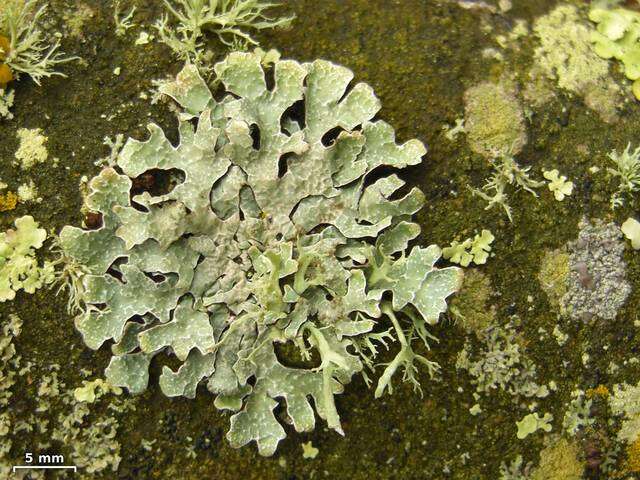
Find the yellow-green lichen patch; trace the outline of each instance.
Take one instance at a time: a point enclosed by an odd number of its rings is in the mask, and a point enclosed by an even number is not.
[[[471,150],[487,158],[508,154],[516,155],[521,151],[527,140],[522,107],[513,90],[504,84],[485,82],[466,90],[465,95],[465,129]]]
[[[569,272],[569,254],[563,249],[554,249],[556,250],[546,251],[542,259],[539,272],[537,277],[541,287],[552,305],[558,307],[561,299],[567,292],[567,284]]]
[[[0,212],[9,211],[15,209],[19,197],[13,192],[9,191],[0,195]]]
[[[48,152],[46,146],[48,138],[45,136],[40,128],[31,129],[21,128],[16,132],[20,143],[18,149],[15,153],[15,164],[19,166],[24,170],[29,169],[35,165],[46,161],[48,157]]]
[[[496,315],[495,307],[489,305],[493,291],[493,287],[489,276],[477,269],[470,269],[465,272],[462,288],[458,294],[452,299],[450,309],[456,318],[460,318],[462,327],[468,331],[479,335],[494,323]]]
[[[593,29],[585,20],[581,9],[574,5],[559,5],[548,14],[537,19],[533,26],[533,30],[539,41],[539,45],[534,52],[534,66],[531,72],[541,72],[549,79],[555,81],[560,88],[582,97],[589,108],[599,113],[603,121],[612,122],[617,119],[617,108],[620,101],[620,88],[610,76],[608,62],[597,55],[591,48],[591,33]]]
[[[540,451],[540,460],[538,465],[531,474],[530,480],[582,480],[585,468],[584,462],[581,459],[581,454],[579,446],[575,443],[563,438],[560,438]]]

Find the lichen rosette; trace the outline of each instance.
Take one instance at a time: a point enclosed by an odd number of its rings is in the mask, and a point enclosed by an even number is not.
[[[92,350],[110,341],[113,356],[105,374],[111,382],[137,393],[147,388],[149,363],[160,351],[175,356],[182,365],[175,371],[164,365],[158,384],[166,395],[193,398],[201,381],[214,394],[217,408],[233,412],[228,439],[236,447],[255,440],[262,455],[272,455],[286,433],[273,412],[281,401],[292,426],[299,432],[314,429],[315,411],[334,430],[343,433],[334,399],[355,374],[373,372],[380,347],[398,343],[399,350],[377,380],[376,396],[391,390],[394,373],[417,386],[417,364],[433,372],[438,366],[413,349],[431,337],[428,329],[446,309],[445,299],[461,285],[460,269],[434,267],[442,251],[436,246],[407,248],[421,230],[410,218],[424,204],[423,194],[416,188],[400,192],[405,183],[392,170],[420,163],[426,149],[417,139],[398,146],[391,125],[373,118],[381,106],[370,87],[362,82],[351,86],[352,71],[323,60],[304,64],[280,59],[266,73],[257,54],[233,53],[214,67],[226,93],[217,100],[193,66],[186,66],[173,82],[161,86],[161,92],[173,98],[183,109],[179,116],[180,143],[173,147],[159,126],[151,124],[148,141],[128,140],[113,164],[91,180],[84,207],[103,216],[100,228],[89,230],[68,226],[61,231],[60,244],[69,263],[86,271],[74,294],[83,308],[74,323]],[[150,172],[163,171],[177,182],[169,191],[132,193],[132,182]],[[277,345],[288,344],[305,361],[290,365],[275,354]]]

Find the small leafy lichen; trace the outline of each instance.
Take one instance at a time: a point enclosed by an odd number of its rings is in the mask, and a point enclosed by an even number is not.
[[[53,264],[49,262],[44,262],[43,267],[39,266],[34,252],[41,248],[47,236],[46,231],[40,228],[31,216],[24,216],[14,222],[16,228],[0,233],[0,303],[15,298],[16,292],[22,289],[28,293],[33,293],[39,288],[53,281]]]
[[[459,268],[436,268],[441,252],[437,246],[407,248],[421,230],[410,218],[423,204],[424,196],[416,187],[395,199],[404,182],[393,172],[370,180],[371,172],[417,165],[427,150],[417,139],[397,146],[392,126],[373,118],[381,106],[370,87],[360,82],[347,89],[354,76],[349,70],[322,60],[304,64],[286,60],[274,61],[272,88],[267,83],[260,55],[233,53],[214,67],[228,94],[217,102],[194,66],[186,66],[174,82],[159,87],[183,107],[179,117],[180,144],[173,146],[158,126],[152,124],[148,141],[128,140],[113,162],[90,182],[85,208],[101,217],[101,227],[91,230],[65,226],[58,241],[75,277],[73,295],[84,308],[75,322],[87,345],[94,349],[111,340],[113,357],[105,373],[110,383],[137,393],[147,388],[150,361],[161,351],[172,353],[182,365],[176,371],[164,366],[158,383],[165,395],[193,398],[201,381],[216,395],[215,407],[233,412],[227,438],[235,448],[255,440],[262,455],[272,455],[286,433],[273,412],[282,401],[293,428],[300,433],[315,428],[314,408],[331,429],[343,433],[334,398],[355,374],[375,371],[378,351],[393,342],[401,347],[377,380],[376,397],[391,391],[396,373],[418,388],[418,365],[433,373],[438,367],[422,353],[432,336],[428,329],[446,309],[445,299],[460,287],[462,276]],[[167,173],[179,171],[168,191],[132,191],[133,180],[158,169]],[[305,361],[319,360],[315,367],[294,367],[276,355],[276,348],[285,343]]]
[[[512,319],[509,323],[502,327],[498,325],[491,325],[483,332],[476,332],[482,343],[481,347],[477,352],[472,351],[471,343],[467,342],[464,348],[459,352],[456,363],[456,368],[466,370],[471,377],[471,383],[476,386],[477,393],[489,393],[498,389],[505,391],[516,398],[522,396],[528,398],[534,397],[545,398],[549,393],[549,387],[537,384],[537,369],[520,344],[521,340],[516,329],[517,319]]]
[[[548,180],[548,189],[554,194],[554,198],[558,201],[562,201],[567,196],[572,194],[574,185],[572,181],[567,181],[567,177],[559,174],[558,169],[553,169],[549,171],[543,171],[544,178]]]
[[[457,263],[464,267],[468,266],[472,262],[478,265],[485,264],[491,251],[491,245],[495,238],[489,230],[483,229],[480,234],[476,234],[473,239],[469,238],[460,243],[454,240],[449,247],[443,248],[442,253],[443,257],[453,263]]]
[[[520,421],[516,422],[517,429],[517,433],[516,435],[518,439],[524,439],[529,435],[539,430],[542,430],[549,433],[552,429],[551,421],[553,420],[553,416],[549,413],[546,413],[541,417],[536,411],[523,417]]]
[[[633,218],[628,218],[621,226],[621,231],[625,236],[625,237],[631,241],[632,249],[636,250],[640,249],[640,222]]]
[[[513,156],[509,154],[504,154],[490,160],[490,164],[493,170],[493,172],[480,189],[472,187],[469,188],[472,194],[478,196],[487,202],[486,211],[496,205],[502,207],[511,222],[513,221],[512,214],[512,210],[508,203],[507,188],[511,186],[517,190],[521,189],[526,191],[537,198],[537,194],[534,189],[541,187],[544,182],[533,180],[529,175],[530,167],[522,167],[518,164]]]
[[[623,63],[624,72],[628,79],[634,81],[632,89],[635,96],[640,99],[640,47],[638,43],[640,36],[640,13],[624,8],[606,8],[602,5],[594,4],[589,13],[589,18],[597,24],[597,31],[592,31],[590,39],[593,43],[594,51],[601,57],[605,59],[615,58]]]

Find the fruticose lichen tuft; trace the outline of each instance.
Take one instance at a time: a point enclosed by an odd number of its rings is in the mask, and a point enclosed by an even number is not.
[[[392,378],[398,371],[417,388],[417,364],[425,365],[431,374],[438,366],[413,349],[431,337],[428,329],[446,309],[445,299],[460,287],[462,272],[457,268],[435,268],[441,252],[437,246],[408,248],[408,243],[420,234],[420,227],[409,220],[425,201],[416,187],[398,196],[404,183],[394,172],[369,178],[378,168],[399,169],[419,163],[426,150],[417,139],[397,146],[392,126],[372,119],[381,106],[370,87],[362,83],[349,87],[354,74],[325,60],[302,64],[292,61],[275,61],[270,88],[258,55],[234,52],[214,68],[227,94],[217,102],[194,66],[186,66],[175,81],[160,88],[184,108],[179,118],[180,143],[173,147],[157,124],[148,126],[152,136],[145,142],[129,139],[110,167],[91,180],[85,207],[101,216],[101,227],[91,230],[65,226],[58,242],[80,278],[75,294],[84,308],[74,323],[92,350],[111,340],[113,356],[105,374],[110,383],[137,393],[147,388],[149,363],[161,351],[172,353],[182,364],[176,372],[165,366],[158,382],[165,395],[194,398],[198,384],[205,381],[219,409],[233,411],[228,439],[236,448],[255,440],[262,455],[272,455],[286,433],[273,412],[282,399],[290,422],[298,433],[315,428],[314,408],[331,429],[343,433],[334,399],[355,374],[373,370],[378,349],[395,341],[401,348],[377,381],[376,396],[392,389]],[[139,178],[155,178],[160,170],[169,181],[170,189],[131,190]],[[275,352],[278,344],[289,344],[310,367],[295,367]]]

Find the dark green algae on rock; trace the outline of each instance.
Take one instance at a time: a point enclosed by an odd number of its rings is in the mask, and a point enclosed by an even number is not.
[[[416,243],[446,245],[457,235],[465,237],[484,227],[495,234],[494,255],[481,270],[490,278],[496,294],[490,298],[503,325],[512,314],[521,317],[521,337],[544,382],[555,380],[560,389],[539,402],[538,411],[554,413],[554,431],[560,431],[564,406],[576,384],[583,388],[626,381],[636,384],[638,368],[615,374],[607,373],[610,361],[620,364],[638,344],[632,317],[640,299],[635,288],[615,322],[561,325],[571,339],[563,346],[539,339],[541,327],[551,333],[558,316],[535,281],[544,253],[576,238],[581,216],[611,218],[608,207],[609,185],[587,173],[590,165],[606,166],[605,154],[633,139],[640,111],[635,103],[625,106],[616,125],[605,125],[577,99],[561,94],[545,106],[533,109],[527,125],[529,140],[517,160],[540,176],[541,169],[555,166],[576,183],[575,195],[558,204],[546,190],[536,200],[521,192],[512,196],[513,224],[497,209],[487,211],[465,186],[481,184],[490,171],[485,160],[472,153],[463,138],[451,143],[443,137],[442,124],[451,124],[464,113],[463,92],[484,81],[498,81],[504,73],[515,73],[524,84],[534,40],[523,40],[523,54],[496,65],[481,57],[482,48],[493,47],[495,31],[507,30],[516,18],[532,19],[549,11],[557,2],[514,2],[514,9],[502,15],[462,9],[453,2],[417,1],[305,1],[288,1],[282,10],[297,14],[291,30],[257,33],[263,48],[277,48],[284,57],[306,62],[321,57],[353,69],[356,80],[370,84],[384,105],[379,116],[395,127],[399,142],[418,137],[430,147],[423,163],[400,174],[427,195],[425,206],[418,215],[423,231]],[[357,379],[336,399],[345,432],[344,439],[320,425],[309,434],[290,434],[272,458],[261,458],[252,445],[235,451],[224,440],[228,419],[213,407],[211,396],[200,390],[194,400],[166,398],[154,385],[135,399],[136,410],[122,416],[118,433],[122,459],[118,473],[104,472],[103,478],[199,478],[210,476],[222,479],[367,478],[497,479],[500,462],[510,462],[518,453],[535,462],[543,446],[542,434],[515,441],[515,423],[525,414],[504,392],[482,398],[483,414],[474,417],[468,412],[475,402],[467,376],[455,369],[456,357],[466,340],[463,328],[445,316],[432,333],[440,340],[427,355],[442,366],[440,381],[430,381],[424,371],[419,374],[425,396],[416,395],[407,384],[397,384],[393,395],[376,400],[361,379]],[[64,39],[63,49],[86,60],[65,67],[68,78],[53,78],[39,87],[26,79],[16,84],[15,119],[0,124],[0,179],[13,186],[31,176],[45,201],[0,214],[3,230],[22,214],[31,214],[48,230],[81,223],[79,183],[83,175],[91,177],[99,171],[93,162],[107,154],[101,140],[118,133],[144,140],[147,121],[158,122],[174,142],[177,138],[176,123],[166,104],[153,105],[139,93],[151,91],[151,80],[175,73],[182,67],[161,44],[133,45],[141,27],[152,34],[149,24],[161,14],[160,2],[137,2],[136,23],[145,24],[122,37],[114,36],[111,2],[85,1],[95,14],[82,28],[82,38]],[[1,304],[3,319],[11,311],[22,317],[25,326],[15,345],[21,356],[35,363],[33,378],[45,374],[48,363],[63,365],[59,375],[70,387],[81,384],[80,369],[91,369],[98,377],[108,362],[108,352],[86,350],[65,309],[65,299],[42,289],[30,297],[21,292],[13,303]],[[46,163],[25,174],[10,165],[17,146],[16,129],[41,127],[48,138],[49,157],[61,159],[58,168]],[[13,408],[25,419],[34,407],[35,385],[22,378],[15,388]],[[64,13],[77,11],[77,2],[52,0],[50,16],[54,24],[64,29]],[[11,454],[17,461],[25,450],[47,434],[17,434]],[[635,287],[640,261],[627,248],[628,280]],[[300,443],[310,441],[320,450],[316,459],[303,459]],[[635,211],[631,205],[612,216],[619,223]],[[590,435],[596,437],[607,430],[606,420],[599,420]],[[163,359],[152,364],[151,378],[158,378]],[[580,358],[588,349],[592,363],[585,369]],[[211,43],[220,59],[224,54],[222,45]],[[142,439],[153,442],[151,452],[142,447]],[[123,69],[119,77],[112,73],[118,65]],[[481,17],[493,30],[482,29]],[[572,368],[559,368],[566,359]],[[67,446],[53,445],[64,453]]]

